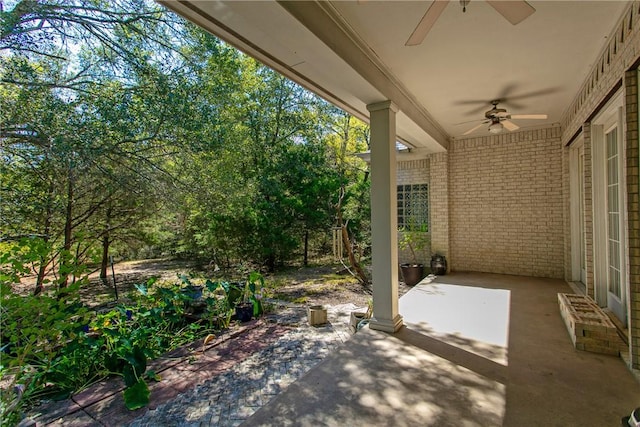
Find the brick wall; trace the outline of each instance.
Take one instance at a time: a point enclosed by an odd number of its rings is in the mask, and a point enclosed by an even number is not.
[[[593,217],[591,154],[592,149],[589,120],[610,93],[620,86],[624,92],[626,123],[625,143],[627,203],[628,257],[629,273],[628,277],[629,307],[628,313],[630,344],[630,361],[633,368],[640,369],[640,230],[639,179],[638,118],[638,84],[636,67],[640,56],[640,1],[631,2],[609,37],[607,44],[597,57],[588,77],[565,113],[561,122],[562,130],[562,145],[570,144],[574,135],[581,130],[584,138],[585,156],[585,217],[587,260],[587,294],[594,298]]]
[[[593,244],[594,237],[593,232],[593,195],[592,172],[592,150],[591,127],[591,123],[584,123],[582,131],[584,142],[584,205],[583,209],[585,232],[585,246],[586,258],[585,262],[586,274],[586,282],[585,284],[587,293],[591,298],[595,298],[594,273]],[[570,194],[564,195],[568,198]]]
[[[629,329],[631,363],[633,368],[640,369],[640,165],[640,157],[638,123],[638,70],[632,70],[625,73],[624,85],[625,89],[626,136],[625,141],[627,201],[628,214],[627,219],[629,258],[629,308],[628,331]]]
[[[449,153],[439,153],[430,156],[430,207],[431,229],[431,244],[432,252],[446,256],[450,266],[452,261],[450,251],[449,218]]]
[[[429,183],[429,160],[425,158],[426,159],[421,159],[405,161],[399,161],[397,164],[397,185],[410,184]]]
[[[397,164],[397,185],[412,184],[420,184],[425,183],[429,184],[429,179],[430,163],[428,158],[414,160],[400,161]],[[407,263],[412,261],[412,255],[409,249],[400,247],[398,251],[398,259],[399,263]],[[430,254],[428,250],[421,254],[420,253],[416,254],[417,261],[428,264]],[[401,242],[401,233],[398,233],[398,241]]]
[[[556,278],[564,277],[563,201],[562,192],[562,148],[560,142],[560,129],[556,128],[516,132],[487,137],[473,138],[453,141],[449,153],[449,221],[451,270],[474,271]]]

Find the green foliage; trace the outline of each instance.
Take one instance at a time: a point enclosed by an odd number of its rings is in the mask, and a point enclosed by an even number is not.
[[[16,418],[20,409],[41,398],[64,398],[94,382],[113,375],[121,376],[126,387],[123,397],[128,408],[133,409],[146,405],[150,399],[146,380],[160,380],[156,373],[147,370],[147,362],[170,350],[203,337],[212,332],[230,326],[234,304],[244,299],[253,302],[255,316],[262,313],[261,299],[264,282],[261,275],[252,272],[244,285],[240,286],[221,281],[206,280],[202,287],[185,275],[180,275],[177,283],[161,285],[151,280],[147,283],[136,285],[137,296],[131,304],[120,304],[108,311],[97,314],[88,310],[78,301],[78,285],[71,286],[52,296],[43,295],[24,297],[14,294],[8,283],[2,283],[2,299],[0,325],[2,360],[0,379],[7,379],[13,386],[19,385],[25,389],[17,406],[9,408],[17,396],[8,389],[3,391],[0,409],[3,419]],[[204,311],[195,322],[189,318],[189,310],[197,301],[205,301]]]
[[[11,386],[22,385],[24,389],[23,400],[28,401],[42,396],[57,397],[65,397],[71,391],[84,385],[87,379],[82,377],[93,374],[95,366],[92,360],[96,353],[85,353],[85,349],[78,346],[77,340],[82,338],[81,327],[88,322],[89,313],[80,303],[77,296],[78,283],[53,296],[41,295],[29,297],[23,297],[13,293],[8,283],[0,283],[2,296],[0,324],[0,334],[2,345],[2,365],[0,369],[0,378],[7,380]],[[3,412],[9,406],[3,395]]]
[[[51,246],[41,238],[29,238],[25,237],[18,241],[10,242],[0,242],[0,282],[8,285],[19,282],[20,278],[33,272],[34,267],[37,267],[41,259],[49,257],[51,250]]]
[[[103,269],[110,251],[124,256],[149,255],[173,255],[193,257],[223,265],[245,260],[272,269],[299,256],[307,233],[326,233],[333,225],[339,189],[346,189],[343,207],[352,229],[362,243],[367,241],[368,185],[349,154],[366,150],[367,128],[284,78],[198,28],[163,10],[152,2],[75,0],[67,2],[17,2],[14,9],[3,11],[1,47],[9,53],[0,59],[0,78],[3,82],[0,99],[0,137],[4,138],[0,167],[5,183],[0,218],[1,238],[30,234],[40,235],[53,249],[40,262],[51,271],[59,256],[72,253],[77,265],[102,256]],[[58,271],[61,287],[67,283],[67,270]],[[348,136],[340,130],[341,120],[347,120]]]
[[[149,404],[150,396],[150,392],[147,384],[143,378],[140,378],[137,382],[129,387],[123,392],[123,396],[127,409],[132,410],[138,409],[144,407]]]
[[[18,2],[3,12],[1,47],[8,53],[0,58],[0,111],[0,136],[3,142],[0,170],[5,181],[0,209],[1,238],[39,234],[52,248],[40,262],[47,271],[60,266],[59,256],[73,254],[76,266],[102,257],[103,270],[109,255],[134,256],[174,255],[195,258],[224,266],[246,260],[271,270],[300,256],[305,236],[326,234],[335,223],[337,204],[351,234],[362,248],[368,247],[368,182],[365,164],[351,154],[367,149],[368,127],[196,27],[185,22],[151,2],[120,0],[106,3],[94,0]],[[57,271],[61,287],[67,283],[68,270]]]
[[[243,299],[246,302],[250,302],[253,306],[253,316],[256,317],[263,313],[262,299],[265,285],[264,278],[259,272],[252,272],[249,276],[244,288]]]
[[[413,265],[418,263],[418,254],[424,254],[430,247],[430,239],[428,233],[428,229],[426,225],[423,225],[419,227],[407,227],[399,229],[400,233],[399,245],[401,249],[409,249],[412,256]]]

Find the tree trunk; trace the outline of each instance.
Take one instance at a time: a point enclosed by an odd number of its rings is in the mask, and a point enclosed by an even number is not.
[[[109,247],[110,243],[108,234],[102,237],[102,256],[100,272],[100,277],[105,283],[106,281],[108,272],[107,271],[109,263],[108,261],[109,255]]]
[[[342,235],[343,245],[346,250],[347,254],[351,267],[355,270],[356,274],[356,278],[364,285],[369,285],[369,280],[365,272],[360,265],[356,259],[352,249],[352,243],[350,239],[346,225],[340,224]]]
[[[53,197],[54,189],[53,181],[51,181],[47,193],[47,202],[44,226],[44,235],[43,240],[48,243],[51,230],[51,221],[53,213],[52,201]],[[34,291],[34,295],[39,295],[44,290],[44,283],[47,267],[51,261],[42,256],[40,257],[40,265],[38,269],[36,284]]]
[[[355,257],[352,247],[352,243],[348,233],[347,226],[344,222],[342,214],[342,203],[345,193],[344,184],[341,188],[338,203],[336,207],[336,214],[338,226],[340,227],[344,250],[346,250],[350,265],[355,271],[355,277],[364,285],[369,285],[369,279]]]
[[[47,264],[46,263],[42,261],[39,267],[38,271],[36,284],[33,295],[36,296],[43,292],[44,286],[44,279],[45,277]]]
[[[273,273],[275,270],[276,262],[276,258],[275,254],[272,253],[267,256],[266,264],[267,268],[267,270],[269,273]]]
[[[305,230],[304,243],[304,255],[303,264],[306,268],[308,265],[308,247],[309,235],[309,231],[307,230]]]
[[[106,223],[105,230],[102,237],[102,256],[100,274],[101,279],[106,282],[108,272],[107,272],[109,261],[108,263],[109,255],[109,247],[111,242],[110,237],[110,227],[112,211],[111,205],[106,211]]]
[[[69,272],[68,272],[71,254],[72,236],[72,225],[73,219],[72,215],[73,211],[74,183],[73,171],[70,167],[68,174],[67,201],[64,234],[64,240],[63,251],[60,256],[61,256],[60,269],[61,269],[59,287],[64,289],[68,284],[69,276]]]

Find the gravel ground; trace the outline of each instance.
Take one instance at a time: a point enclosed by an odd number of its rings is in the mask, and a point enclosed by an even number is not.
[[[237,426],[241,424],[256,411],[319,363],[336,348],[348,340],[351,335],[349,328],[350,313],[358,308],[353,303],[328,306],[328,324],[318,327],[308,326],[306,308],[293,304],[282,304],[276,314],[270,315],[267,320],[288,327],[289,331],[268,347],[252,355],[226,372],[212,378],[153,410],[129,424],[136,427],[167,426]]]

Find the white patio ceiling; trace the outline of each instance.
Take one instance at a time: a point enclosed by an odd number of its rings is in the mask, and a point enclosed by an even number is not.
[[[410,146],[436,152],[447,148],[451,138],[459,138],[466,131],[480,122],[493,99],[502,99],[500,106],[512,114],[548,114],[548,120],[512,120],[522,128],[557,126],[590,71],[627,4],[621,1],[528,1],[537,11],[518,25],[512,25],[483,0],[472,0],[464,14],[458,1],[450,2],[421,45],[408,47],[404,44],[432,2],[428,1],[309,1],[160,1],[165,5],[290,78],[358,117],[368,120],[366,105],[389,99],[398,105],[397,130],[399,140]],[[485,126],[471,135],[488,135]]]

